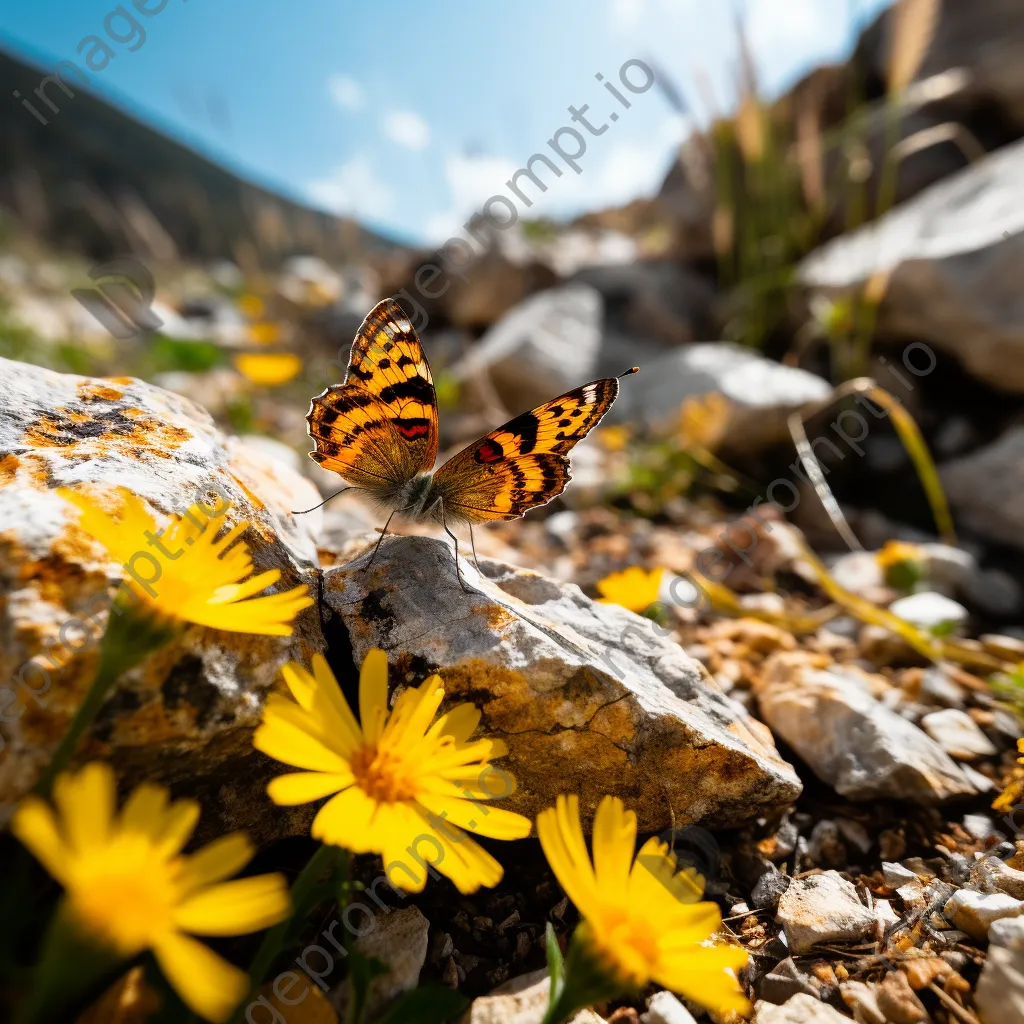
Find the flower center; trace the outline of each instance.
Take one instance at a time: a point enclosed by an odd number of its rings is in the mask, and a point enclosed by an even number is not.
[[[612,912],[605,919],[601,930],[591,929],[590,937],[602,958],[607,961],[609,969],[631,988],[642,988],[650,979],[652,970],[659,958],[659,950],[656,933],[647,923],[632,916],[627,911]]]
[[[350,760],[350,767],[355,777],[355,784],[376,802],[395,803],[416,799],[418,788],[410,770],[412,766],[398,753],[368,745],[358,749]]]
[[[122,955],[132,955],[150,945],[153,937],[173,926],[173,909],[179,896],[167,863],[155,858],[145,871],[118,871],[116,865],[91,872],[70,890],[71,907],[80,924],[87,930],[100,935]]]

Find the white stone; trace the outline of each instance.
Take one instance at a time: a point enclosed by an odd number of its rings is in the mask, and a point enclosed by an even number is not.
[[[897,600],[889,606],[889,611],[908,622],[927,630],[947,624],[958,625],[966,621],[969,616],[967,609],[957,602],[935,591],[922,591]]]
[[[547,1005],[550,988],[550,979],[547,971],[542,969],[506,982],[487,996],[478,998],[460,1019],[459,1024],[540,1024]],[[568,1024],[605,1024],[604,1019],[591,1010],[582,1010]]]
[[[693,1016],[674,994],[664,990],[656,993],[647,1000],[647,1012],[641,1015],[640,1019],[643,1024],[696,1024]]]
[[[889,887],[895,889],[907,884],[920,885],[920,880],[916,873],[898,862],[882,862],[882,868],[885,884]]]
[[[761,713],[775,734],[785,740],[822,780],[834,787],[839,794],[853,800],[895,799],[924,804],[935,804],[976,793],[973,786],[950,756],[921,729],[878,701],[849,675],[835,668],[824,670],[814,667],[803,652],[781,652],[770,656],[754,683]]]
[[[808,954],[816,944],[838,942],[856,942],[873,933],[877,916],[859,900],[855,885],[840,876],[838,872],[831,870],[824,873],[794,880],[780,898],[777,919],[784,928],[790,950],[796,955]]]
[[[977,983],[974,999],[981,1018],[984,1024],[1024,1024],[1024,951],[997,947],[989,949],[986,961]]]
[[[755,1005],[755,1013],[752,1024],[850,1024],[850,1018],[812,996],[804,993],[797,993],[780,1006],[760,999]]]
[[[902,918],[893,910],[891,901],[876,897],[873,904],[873,908],[877,918],[883,928],[890,924],[898,924]]]
[[[994,756],[997,752],[996,748],[980,728],[966,712],[958,709],[948,708],[925,715],[921,720],[921,727],[952,756],[965,760],[973,760],[979,757]]]
[[[1004,947],[1009,949],[1024,950],[1024,916],[997,919],[990,925],[987,936],[990,946]]]
[[[957,890],[946,903],[943,910],[946,917],[958,928],[979,940],[985,939],[989,928],[993,922],[1002,918],[1015,917],[1024,913],[1024,902],[1003,893],[983,894],[971,889]]]

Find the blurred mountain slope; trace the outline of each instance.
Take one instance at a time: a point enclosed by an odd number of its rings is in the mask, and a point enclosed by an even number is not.
[[[241,266],[273,265],[292,253],[314,254],[330,262],[345,262],[368,253],[392,250],[397,245],[347,219],[314,210],[249,182],[80,87],[80,78],[66,69],[63,77],[74,96],[67,96],[56,81],[46,86],[46,94],[59,111],[55,113],[32,92],[52,69],[42,69],[0,48],[0,89],[7,98],[0,108],[0,206],[7,207],[31,234],[48,243],[100,259],[128,251],[156,259],[232,259]],[[44,125],[12,94],[17,90],[49,123]]]

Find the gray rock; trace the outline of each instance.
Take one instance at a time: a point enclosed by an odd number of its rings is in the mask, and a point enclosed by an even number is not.
[[[997,947],[990,949],[976,987],[974,998],[977,1009],[984,1024],[1024,1024],[1024,950]]]
[[[755,1005],[755,1013],[752,1024],[850,1024],[849,1018],[811,995],[801,993],[793,996],[782,1005],[776,1005],[770,1002],[758,1001]]]
[[[967,620],[969,613],[962,605],[936,592],[923,591],[898,599],[890,605],[889,609],[893,614],[926,630],[948,625],[954,627],[958,626]]]
[[[885,577],[873,551],[858,551],[840,555],[830,566],[833,577],[843,588],[860,595],[885,588]]]
[[[203,499],[211,509],[221,507],[214,486],[231,504],[223,523],[250,522],[245,535],[257,571],[281,569],[283,587],[316,580],[318,516],[292,517],[291,509],[309,507],[319,500],[315,487],[286,466],[222,433],[205,411],[184,398],[135,379],[90,379],[0,359],[0,452],[4,453],[0,494],[0,631],[8,640],[0,646],[0,677],[16,688],[17,704],[5,704],[0,750],[0,814],[32,787],[94,679],[96,650],[115,584],[124,574],[98,543],[82,535],[76,509],[53,492],[58,486],[124,486],[144,500],[158,518]],[[193,627],[118,681],[79,755],[109,758],[121,772],[177,784],[183,795],[208,787],[202,827],[216,830],[217,813],[225,815],[223,826],[247,825],[258,841],[286,829],[294,814],[266,815],[266,771],[251,747],[251,729],[258,723],[263,696],[275,683],[281,663],[292,658],[306,661],[325,645],[315,607],[300,612],[292,638],[259,637]]]
[[[605,314],[604,329],[606,340],[614,337],[667,347],[672,347],[712,336],[713,326],[712,308],[715,298],[714,288],[708,280],[674,261],[658,260],[589,266],[575,273],[568,283],[589,285],[602,295]]]
[[[809,255],[800,267],[799,277],[810,289],[839,293],[861,284],[877,272],[892,271],[878,317],[877,332],[883,340],[913,339],[952,354],[975,376],[1005,390],[1024,392],[1024,296],[1018,286],[1024,270],[1024,245],[1018,236],[1024,229],[1024,142],[1016,142],[1001,148],[896,207],[874,223],[836,239]],[[903,354],[919,375],[932,364],[924,348]]]
[[[775,734],[783,738],[821,778],[850,800],[869,800],[885,797],[925,804],[935,804],[976,793],[974,787],[949,755],[918,727],[874,699],[856,678],[837,669],[819,670],[808,665],[804,654],[783,652],[771,656],[757,680],[757,694],[762,715]]]
[[[971,578],[978,570],[977,561],[973,554],[963,549],[940,543],[933,542],[920,545],[924,558],[926,577],[930,586],[947,596],[963,590]]]
[[[641,829],[657,831],[675,821],[741,821],[790,802],[801,788],[793,769],[779,757],[768,730],[710,683],[702,667],[652,628],[652,623],[618,606],[593,603],[575,585],[564,584],[497,562],[482,562],[482,577],[468,561],[459,561],[468,593],[458,586],[451,544],[421,536],[386,539],[371,569],[366,555],[323,573],[323,600],[347,631],[357,664],[374,645],[388,652],[396,681],[418,681],[435,668],[445,681],[450,700],[469,699],[482,708],[484,732],[504,737],[511,753],[504,763],[520,784],[509,805],[530,817],[565,792],[579,792],[581,806],[591,810],[604,793],[620,794],[637,812]]]
[[[786,419],[797,408],[829,397],[832,389],[826,381],[806,371],[777,363],[747,348],[724,342],[692,344],[643,364],[639,387],[624,388],[609,416],[609,422],[639,421],[649,424],[663,423],[676,417],[685,399],[715,393],[723,394],[730,404],[730,416],[723,444],[734,451],[748,453],[789,437]]]
[[[946,494],[959,522],[989,538],[1024,549],[1024,426],[1012,427],[995,441],[963,458],[946,463],[938,468]],[[1024,365],[1024,356],[1018,356],[1020,365]],[[1020,252],[1024,253],[1024,241]]]
[[[370,1019],[399,996],[417,987],[428,949],[429,922],[415,905],[401,909],[369,916],[365,924],[360,924],[361,935],[354,941],[355,948],[364,956],[376,958],[388,967],[387,973],[378,976],[371,981],[365,1006],[366,1017]],[[330,998],[341,1019],[345,1019],[352,998],[351,981],[347,979],[330,994]]]
[[[789,887],[792,881],[791,877],[782,873],[772,865],[770,869],[764,872],[752,888],[751,901],[756,909],[776,911],[781,897]]]
[[[790,949],[796,955],[808,954],[816,944],[858,941],[873,932],[877,917],[859,900],[855,886],[840,876],[838,872],[831,870],[820,874],[794,880],[780,900],[777,919],[783,926]]]
[[[980,757],[994,756],[997,752],[995,747],[981,729],[966,712],[952,708],[948,708],[927,714],[921,720],[920,725],[948,754],[963,760],[974,760]]]
[[[996,890],[1018,900],[1024,900],[1024,871],[1019,870],[1011,867],[998,857],[989,857],[983,863],[988,884]]]
[[[1024,606],[1024,591],[1012,575],[998,568],[979,569],[968,578],[963,588],[963,597],[981,609],[996,615],[1005,616],[1018,614]]]
[[[809,976],[802,972],[791,957],[786,957],[759,980],[757,987],[757,999],[776,1004],[783,1004],[793,996],[802,993],[817,998],[818,989]]]

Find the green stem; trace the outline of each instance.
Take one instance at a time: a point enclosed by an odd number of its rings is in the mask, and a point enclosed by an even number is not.
[[[97,673],[86,696],[61,740],[50,762],[37,783],[34,791],[41,796],[48,796],[57,774],[66,767],[82,735],[94,722],[111,688],[121,675],[136,665],[147,655],[168,641],[173,636],[173,627],[157,619],[141,615],[130,607],[123,596],[118,596],[111,607],[107,627],[101,643]]]
[[[250,985],[248,993],[231,1018],[231,1024],[240,1020],[243,1009],[255,995],[267,972],[283,948],[288,933],[294,921],[308,912],[319,881],[329,869],[333,871],[338,860],[347,854],[345,850],[323,843],[305,865],[290,889],[292,912],[287,918],[267,931],[248,969]]]

